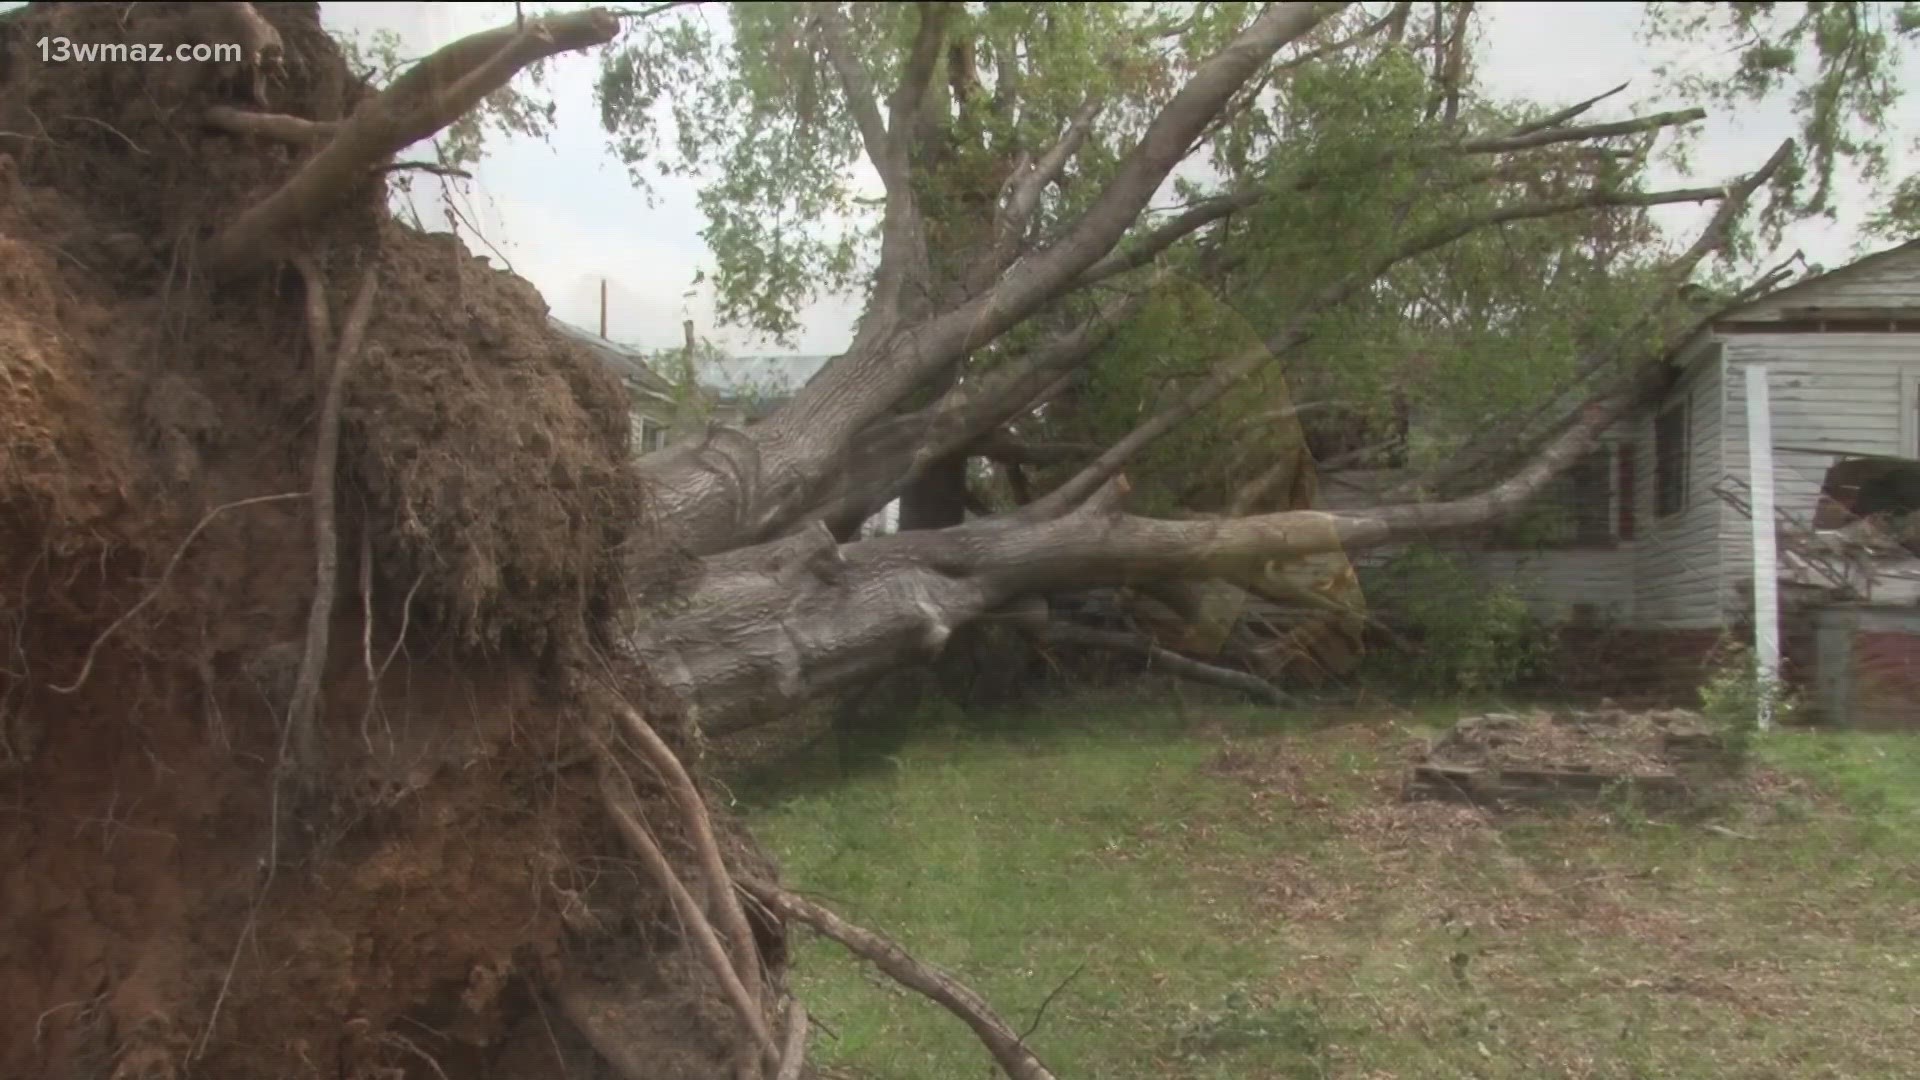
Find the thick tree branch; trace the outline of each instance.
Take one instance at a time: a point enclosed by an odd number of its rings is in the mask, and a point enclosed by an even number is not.
[[[908,158],[922,104],[930,88],[935,67],[944,45],[947,31],[955,12],[955,4],[924,1],[916,5],[919,13],[919,25],[899,82],[890,98],[888,133],[895,143],[891,150],[903,164]]]
[[[984,285],[1014,261],[1046,187],[1058,179],[1083,144],[1102,109],[1102,102],[1090,99],[1071,117],[1064,134],[1036,161],[1023,164],[1010,179],[1010,191],[995,224],[994,242],[984,263],[973,272]]]
[[[1305,306],[1282,331],[1261,344],[1215,363],[1204,378],[1188,392],[1141,422],[1074,477],[1028,509],[1037,518],[1064,512],[1120,471],[1143,448],[1218,399],[1236,383],[1307,341],[1307,325],[1312,317],[1340,303],[1400,263],[1438,249],[1479,230],[1504,223],[1549,217],[1579,210],[1616,207],[1640,207],[1721,199],[1728,193],[1725,188],[1702,188],[1660,192],[1595,191],[1560,199],[1514,204],[1421,231],[1326,291]]]
[[[1233,42],[1203,64],[1148,126],[1144,137],[1123,159],[1114,178],[1064,240],[1016,265],[990,293],[911,325],[870,311],[852,348],[818,373],[779,412],[756,427],[749,452],[725,451],[727,466],[718,468],[715,445],[680,446],[653,457],[649,470],[663,513],[676,522],[681,543],[700,554],[776,535],[819,499],[818,488],[845,460],[856,436],[895,408],[913,390],[1026,319],[1066,289],[1081,271],[1112,249],[1178,161],[1193,137],[1244,82],[1278,50],[1306,33],[1343,4],[1294,3],[1269,5]]]
[[[1333,40],[1321,46],[1295,54],[1283,63],[1275,64],[1257,80],[1244,89],[1196,138],[1189,152],[1194,152],[1216,136],[1230,124],[1255,106],[1263,94],[1295,73],[1315,62],[1351,49],[1391,26],[1394,14],[1390,12],[1344,38]]]
[[[906,176],[896,164],[904,160],[896,157],[872,81],[858,60],[852,42],[852,27],[836,3],[815,3],[813,7],[813,17],[826,57],[839,79],[849,113],[854,119],[869,160],[878,172],[890,198],[906,188]]]
[[[833,443],[835,451],[932,374],[980,348],[1038,310],[1118,241],[1180,159],[1191,139],[1250,75],[1279,49],[1302,36],[1344,4],[1273,4],[1227,47],[1206,62],[1151,123],[1138,144],[1122,161],[1114,178],[1063,241],[1015,267],[990,294],[932,318],[894,348],[866,353],[857,350],[824,369],[768,424],[774,436]],[[844,432],[839,440],[830,439],[832,428]]]
[[[886,194],[879,261],[869,302],[856,342],[856,348],[882,340],[893,331],[903,315],[902,304],[908,283],[928,277],[926,238],[911,182],[912,154],[919,124],[921,103],[925,100],[954,10],[950,3],[918,3],[919,24],[899,81],[889,98],[887,118],[883,121],[874,89],[852,46],[852,27],[835,2],[814,4],[814,20],[829,61],[837,73],[869,158],[881,178]]]
[[[876,423],[855,442],[847,464],[817,510],[805,516],[841,527],[863,521],[893,500],[937,462],[945,460],[1022,413],[1031,410],[1101,346],[1144,303],[1140,297],[1127,297],[1111,303],[1074,329],[1047,340],[991,370],[962,381],[926,409]]]
[[[461,117],[528,65],[558,53],[583,49],[610,41],[619,30],[619,19],[602,9],[589,10],[527,21],[524,30],[509,26],[466,37],[430,55],[360,107],[339,128],[333,138],[272,194],[244,211],[210,241],[204,253],[213,265],[229,269],[279,256],[295,230],[320,218],[373,169],[412,143],[429,137]]]

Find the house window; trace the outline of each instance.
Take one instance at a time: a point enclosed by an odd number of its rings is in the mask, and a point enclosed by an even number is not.
[[[1602,444],[1549,482],[1528,506],[1509,521],[1495,528],[1491,539],[1496,549],[1529,550],[1608,547],[1614,543],[1614,447]]]
[[[1688,494],[1686,486],[1690,454],[1688,401],[1684,397],[1659,413],[1655,421],[1655,516],[1664,517],[1679,513],[1686,508]]]
[[[1614,539],[1612,516],[1613,447],[1604,444],[1571,468],[1565,478],[1565,504],[1572,517],[1572,543],[1576,546],[1603,546],[1611,544]]]
[[[1617,446],[1617,522],[1616,535],[1620,541],[1630,541],[1635,538],[1636,524],[1636,497],[1637,449],[1632,443],[1622,443]]]
[[[639,453],[646,454],[662,449],[667,443],[667,426],[649,417],[641,416],[635,420],[635,437]]]

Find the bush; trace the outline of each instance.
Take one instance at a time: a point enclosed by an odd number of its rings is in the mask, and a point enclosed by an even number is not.
[[[1555,648],[1555,630],[1531,613],[1518,591],[1509,584],[1490,585],[1446,555],[1429,548],[1417,548],[1391,561],[1386,571],[1388,620],[1420,647],[1409,663],[1397,656],[1392,667],[1396,677],[1426,689],[1477,692],[1506,689],[1542,671]]]
[[[1756,728],[1756,719],[1762,700],[1770,701],[1773,719],[1776,724],[1790,723],[1800,704],[1798,697],[1776,675],[1762,678],[1757,660],[1747,646],[1724,640],[1709,658],[1707,665],[1708,676],[1699,689],[1701,712],[1714,726],[1729,749],[1744,749]]]

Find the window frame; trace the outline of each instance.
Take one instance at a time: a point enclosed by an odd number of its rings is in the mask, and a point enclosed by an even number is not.
[[[1625,449],[1618,442],[1609,440],[1598,443],[1541,490],[1516,516],[1517,520],[1490,527],[1488,538],[1490,549],[1509,551],[1594,551],[1615,549],[1622,539],[1617,530],[1618,464]],[[1529,511],[1557,509],[1573,516],[1573,532],[1562,540],[1544,540],[1528,536],[1524,521]],[[1581,511],[1582,477],[1604,491],[1605,507]],[[1583,532],[1583,523],[1591,530]]]
[[[1653,509],[1655,520],[1663,520],[1686,513],[1690,503],[1690,478],[1692,462],[1692,394],[1679,397],[1656,412],[1653,418],[1654,453],[1653,458]],[[1666,425],[1674,416],[1678,432],[1670,435]]]

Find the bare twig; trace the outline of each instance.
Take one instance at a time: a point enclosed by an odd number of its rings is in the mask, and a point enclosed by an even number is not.
[[[459,168],[422,160],[398,161],[379,166],[374,171],[380,175],[400,171],[417,171],[443,177],[472,180],[472,174]]]
[[[378,704],[379,687],[405,642],[410,623],[411,604],[418,590],[424,582],[425,572],[421,571],[403,599],[400,627],[392,644],[377,671],[370,669],[368,701],[361,720],[360,728],[364,742],[371,748],[371,740],[367,733],[369,721]]]
[[[742,880],[740,886],[784,919],[801,921],[873,964],[893,979],[935,1001],[968,1024],[1011,1080],[1055,1080],[1054,1075],[1023,1042],[1020,1036],[975,992],[952,977],[912,957],[900,945],[875,932],[850,924],[829,910],[784,889],[767,884]]]
[[[1668,127],[1694,123],[1707,116],[1705,109],[1691,108],[1620,121],[1569,128],[1552,128],[1533,130],[1511,135],[1471,140],[1461,143],[1461,150],[1473,153],[1499,153],[1565,143],[1612,138],[1658,130]]]
[[[220,505],[208,512],[193,528],[175,551],[153,589],[106,628],[88,647],[81,670],[73,682],[64,686],[49,686],[55,693],[70,694],[78,690],[87,681],[95,661],[97,651],[111,635],[154,600],[163,590],[187,549],[202,531],[218,516],[226,511],[266,503],[307,497],[309,493],[303,491],[253,497]]]
[[[1037,1009],[1033,1019],[1019,1037],[1023,1043],[1037,1031],[1050,1005],[1087,967],[1084,961],[1049,993]]]
[[[93,117],[67,114],[60,118],[94,125],[117,137],[135,152],[144,156],[150,156],[150,151],[146,150],[117,128],[106,122]]]

